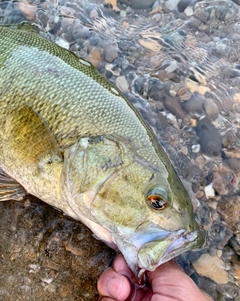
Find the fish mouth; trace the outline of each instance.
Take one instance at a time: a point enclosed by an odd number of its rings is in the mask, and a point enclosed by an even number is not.
[[[204,240],[202,232],[198,229],[194,231],[190,232],[182,229],[172,232],[164,230],[157,230],[153,228],[149,228],[147,232],[143,233],[137,233],[131,238],[132,242],[138,250],[138,266],[140,270],[138,274],[138,278],[140,279],[145,270],[153,271],[160,265],[185,252],[198,247],[202,245]]]

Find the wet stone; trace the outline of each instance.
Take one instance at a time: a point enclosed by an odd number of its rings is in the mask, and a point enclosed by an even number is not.
[[[225,149],[223,149],[222,153],[221,153],[224,165],[228,166],[231,169],[236,172],[238,172],[240,168],[240,159],[238,155],[238,152],[234,150],[229,151]]]
[[[236,235],[232,238],[231,237],[230,244],[235,252],[240,256],[240,239],[239,235],[240,234]]]
[[[237,262],[234,267],[234,271],[235,269],[234,274],[236,280],[236,284],[237,284],[239,288],[240,286],[240,262]]]
[[[223,146],[227,148],[231,146],[235,143],[237,138],[235,133],[234,132],[230,130],[230,131],[227,132],[222,138],[222,142]]]
[[[151,7],[155,1],[156,0],[128,0],[128,1],[130,4],[132,8],[137,9],[147,9],[151,8]]]
[[[205,118],[198,122],[196,130],[199,138],[199,140],[201,147],[202,152],[210,156],[215,156],[219,155],[222,149],[222,140],[220,135],[216,128],[212,125],[209,119]]]
[[[157,126],[159,125],[160,127],[165,128],[169,125],[169,124],[166,117],[162,114],[160,113],[158,113],[157,116]]]
[[[223,183],[223,179],[222,175],[220,175],[217,171],[213,171],[213,188],[219,196],[220,195],[227,195],[228,191],[225,186],[226,186],[224,182]]]
[[[224,264],[222,260],[217,256],[211,256],[207,253],[202,255],[201,254],[200,258],[193,262],[193,266],[197,273],[203,276],[207,277],[211,279],[215,282],[219,284],[226,284],[228,281],[228,273],[223,269]]]
[[[231,299],[232,300],[236,297],[237,297],[239,290],[239,289],[236,285],[232,283],[227,283],[229,284],[222,285],[218,288],[220,288],[220,292],[226,296],[226,297]]]
[[[225,222],[232,231],[236,231],[238,229],[238,225],[240,221],[239,217],[240,215],[240,208],[239,204],[240,202],[240,198],[239,196],[235,196],[233,197],[225,197],[218,203],[217,210],[220,214],[224,220]]]
[[[212,99],[207,98],[203,104],[203,108],[208,117],[212,117],[218,114],[219,112],[218,107],[214,102]]]
[[[198,93],[197,94],[196,92],[192,94],[191,98],[182,104],[183,109],[187,112],[196,113],[201,114],[203,111],[203,104],[204,104],[206,100],[205,97],[204,97]]]
[[[194,274],[190,277],[195,281],[193,282],[197,283],[198,287],[205,291],[208,295],[212,297],[213,300],[218,300],[219,298],[218,285],[213,281],[208,278],[204,277],[199,277],[196,272],[195,274]]]
[[[182,109],[180,101],[177,99],[179,98],[167,96],[165,100],[164,99],[164,104],[165,108],[179,119],[184,119],[186,116],[185,112]]]
[[[119,51],[117,47],[114,45],[106,45],[106,46],[104,50],[104,58],[107,62],[112,63],[118,56],[118,51]]]
[[[123,76],[119,76],[116,80],[116,86],[124,93],[128,91],[129,90],[128,87],[128,83],[125,77]]]

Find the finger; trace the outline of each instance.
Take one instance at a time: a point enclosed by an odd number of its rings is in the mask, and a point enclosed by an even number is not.
[[[128,266],[123,256],[121,254],[116,256],[113,262],[112,267],[116,272],[127,277],[133,284],[138,284],[138,281],[133,273]]]
[[[120,274],[127,272],[125,273],[131,274],[132,274],[132,273],[125,260],[122,254],[117,255],[114,259],[112,264],[112,268],[118,273],[122,273]]]
[[[124,276],[115,272],[111,267],[103,272],[98,281],[98,290],[100,294],[101,295],[105,297],[112,298],[113,300],[122,301],[126,300],[131,292],[131,287],[128,279]]]

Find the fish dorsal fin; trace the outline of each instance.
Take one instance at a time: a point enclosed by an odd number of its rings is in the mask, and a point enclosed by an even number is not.
[[[57,161],[62,161],[62,155],[55,138],[46,124],[42,119],[40,115],[29,106],[24,103],[10,109],[6,108],[6,115],[5,132],[2,138],[6,141],[5,146],[5,150],[7,148],[6,157],[8,153],[10,157],[13,161],[13,165],[17,161],[27,165],[35,164],[39,164],[40,167],[46,164],[50,164]]]
[[[0,168],[0,201],[4,201],[11,200],[21,201],[26,195],[27,194],[25,190],[21,185],[8,175]]]

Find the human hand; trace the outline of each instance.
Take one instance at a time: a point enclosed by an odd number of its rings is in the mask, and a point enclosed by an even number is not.
[[[111,267],[103,272],[98,281],[98,291],[101,296],[100,301],[213,301],[209,296],[199,289],[192,279],[183,272],[173,260],[160,266],[153,272],[147,272],[149,281],[151,288],[145,286],[134,289],[133,283],[137,283],[133,274],[127,265],[122,255],[117,255]]]

